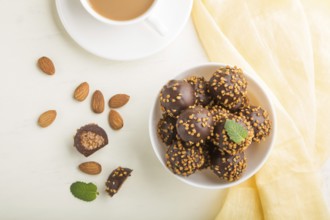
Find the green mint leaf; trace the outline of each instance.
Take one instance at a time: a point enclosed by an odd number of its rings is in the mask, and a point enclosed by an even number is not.
[[[230,139],[234,142],[238,144],[239,144],[246,139],[245,138],[248,136],[248,132],[247,129],[240,124],[233,120],[226,120],[225,125],[224,127]]]
[[[96,185],[92,183],[86,183],[78,181],[72,184],[71,183],[70,190],[71,192],[75,197],[84,201],[91,201],[95,200],[98,194]]]

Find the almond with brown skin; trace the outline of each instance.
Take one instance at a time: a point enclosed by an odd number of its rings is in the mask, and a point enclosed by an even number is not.
[[[92,106],[91,104],[92,110],[96,113],[102,113],[104,110],[105,100],[104,102],[104,97],[101,91],[97,90],[93,93],[92,100]]]
[[[98,163],[94,161],[88,161],[90,162],[85,162],[80,164],[79,167],[79,169],[83,172],[87,174],[93,175],[97,175],[97,174],[101,173],[102,169],[102,166]]]
[[[119,113],[115,110],[110,110],[109,116],[108,120],[109,120],[110,127],[115,130],[118,130],[122,128],[124,124],[123,119]]]
[[[51,59],[47,57],[44,56],[44,57],[39,58],[38,61],[38,67],[45,73],[49,75],[54,75],[55,73],[55,67]]]
[[[118,108],[123,106],[129,101],[130,97],[129,95],[125,94],[117,94],[113,96],[112,96],[109,101],[109,106],[112,108]]]
[[[45,112],[40,115],[38,121],[39,126],[43,127],[43,128],[47,127],[54,122],[55,118],[56,120],[57,112],[54,110],[49,110]]]
[[[86,82],[81,83],[75,90],[74,93],[74,99],[75,99],[80,102],[85,100],[89,93],[89,84]]]

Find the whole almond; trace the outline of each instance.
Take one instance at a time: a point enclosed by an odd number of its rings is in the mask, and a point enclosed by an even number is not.
[[[109,123],[111,128],[115,130],[118,130],[122,128],[124,124],[123,119],[119,113],[115,110],[110,110],[109,117],[108,116]]]
[[[47,57],[44,56],[44,57],[39,58],[38,61],[38,65],[41,70],[45,73],[49,75],[54,75],[55,73],[55,67],[51,59]]]
[[[54,122],[55,118],[56,120],[57,112],[54,110],[49,110],[45,112],[40,115],[38,121],[39,126],[43,127],[43,128],[47,127]]]
[[[104,110],[105,100],[104,102],[104,97],[101,91],[97,90],[93,93],[92,100],[92,106],[91,104],[92,110],[96,113],[102,113]]]
[[[130,97],[129,95],[125,94],[117,94],[113,96],[112,96],[109,101],[109,103],[108,103],[111,108],[118,108],[123,106],[129,101]]]
[[[89,84],[86,82],[81,83],[75,90],[74,93],[74,97],[77,101],[81,101],[80,102],[85,100],[89,93]]]
[[[92,161],[88,161],[90,162],[85,162],[80,164],[79,167],[79,169],[83,172],[87,174],[94,175],[101,173],[102,169],[101,165],[99,163]]]

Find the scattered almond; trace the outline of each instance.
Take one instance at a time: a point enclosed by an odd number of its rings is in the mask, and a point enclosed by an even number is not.
[[[88,161],[90,162],[85,162],[80,164],[79,167],[79,169],[83,172],[87,174],[94,175],[101,173],[102,169],[102,167],[99,163],[92,161]]]
[[[102,113],[104,110],[105,100],[104,102],[104,97],[101,91],[97,90],[96,90],[93,95],[92,98],[92,110],[96,113]]]
[[[75,90],[74,93],[74,97],[77,101],[81,101],[80,102],[85,100],[89,93],[89,84],[86,82],[81,83]]]
[[[122,128],[124,123],[123,124],[123,119],[119,113],[115,110],[110,110],[109,117],[108,116],[109,123],[111,128],[115,130],[118,130]]]
[[[39,116],[38,122],[39,126],[43,127],[43,128],[47,127],[54,122],[55,118],[56,120],[57,112],[54,110],[51,110],[47,111],[43,113]]]
[[[51,59],[47,57],[44,56],[44,57],[39,58],[38,61],[38,65],[41,70],[45,73],[49,75],[54,75],[55,73],[55,67]]]
[[[112,96],[109,101],[109,103],[108,103],[111,108],[118,108],[123,106],[129,101],[130,97],[129,95],[125,94],[117,94],[113,96]]]

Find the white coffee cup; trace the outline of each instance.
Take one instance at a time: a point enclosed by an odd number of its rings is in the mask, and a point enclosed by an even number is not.
[[[165,0],[154,0],[154,1],[147,11],[141,15],[132,19],[123,21],[113,20],[105,17],[96,12],[91,5],[89,1],[90,0],[80,0],[81,3],[87,12],[91,15],[97,20],[109,25],[117,26],[121,26],[133,24],[141,22],[145,22],[153,29],[160,34],[160,35],[165,36],[167,31],[167,27],[162,24],[157,17],[154,12],[157,4],[161,1],[167,1]]]

